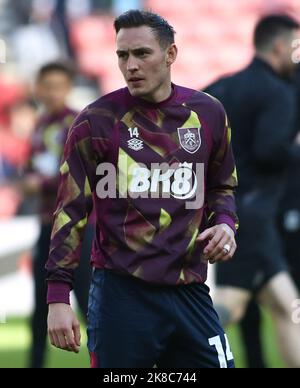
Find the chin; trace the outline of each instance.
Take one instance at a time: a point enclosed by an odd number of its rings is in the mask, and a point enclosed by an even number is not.
[[[145,91],[144,91],[141,89],[137,89],[129,88],[129,91],[132,96],[137,97],[142,97],[146,95]]]

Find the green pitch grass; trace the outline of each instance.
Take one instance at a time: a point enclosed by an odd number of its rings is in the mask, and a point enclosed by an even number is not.
[[[7,324],[0,324],[0,368],[25,368],[28,364],[30,341],[29,318],[24,318],[22,319],[8,319]],[[54,348],[49,345],[46,360],[46,368],[89,368],[89,358],[86,345],[86,340],[85,329],[82,325],[82,344],[80,353],[76,354],[62,351]]]
[[[22,368],[26,367],[28,363],[28,359],[30,340],[29,319],[24,318],[22,319],[8,319],[7,324],[0,324],[0,368]],[[86,340],[85,329],[82,325],[82,345],[80,353],[77,355],[59,350],[57,350],[49,346],[45,368],[89,368],[89,357],[86,348]],[[263,336],[265,355],[269,367],[274,368],[281,368],[284,366],[278,353],[271,319],[264,313]],[[228,335],[235,358],[237,368],[245,368],[245,361],[243,347],[240,338],[238,327],[233,326],[228,331]]]

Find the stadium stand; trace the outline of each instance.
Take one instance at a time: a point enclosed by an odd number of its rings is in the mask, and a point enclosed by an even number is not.
[[[185,55],[180,55],[174,69],[174,81],[195,88],[205,86],[221,75],[236,71],[248,63],[252,55],[251,34],[256,21],[259,16],[266,13],[280,11],[291,12],[296,15],[300,15],[300,2],[296,0],[285,0],[284,2],[276,0],[230,1],[212,0],[208,1],[188,0],[179,0],[172,2],[172,7],[168,1],[154,0],[146,0],[144,9],[150,9],[163,15],[174,25],[177,32],[176,38],[179,48]],[[71,30],[72,41],[75,47],[81,71],[85,74],[97,77],[104,93],[123,86],[123,80],[117,68],[116,59],[114,52],[115,37],[112,25],[113,15],[98,15],[88,17],[73,23]]]

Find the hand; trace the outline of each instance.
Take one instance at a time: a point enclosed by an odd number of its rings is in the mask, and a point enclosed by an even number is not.
[[[81,336],[80,333],[80,325],[73,311],[69,305],[61,303],[55,304],[49,304],[48,325],[48,333],[50,341],[52,345],[58,348],[72,352],[79,353]]]
[[[298,132],[294,140],[294,143],[299,146],[300,144],[300,132]]]
[[[226,224],[220,224],[205,230],[205,231],[200,234],[197,239],[198,242],[202,242],[208,240],[208,243],[205,248],[203,252],[204,254],[203,261],[207,263],[208,261],[212,264],[220,261],[224,262],[232,258],[236,250],[236,244],[233,230]],[[227,244],[230,248],[229,252],[224,248]]]

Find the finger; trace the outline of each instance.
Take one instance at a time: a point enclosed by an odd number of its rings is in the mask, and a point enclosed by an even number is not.
[[[219,254],[213,256],[213,259],[211,263],[212,264],[216,262],[220,261],[224,262],[229,260],[232,259],[236,249],[236,245],[234,241],[231,240],[227,241],[223,240],[221,244],[221,247],[223,247]],[[228,253],[225,249],[224,251],[224,246],[228,244],[230,246],[230,250]]]
[[[228,253],[227,253],[222,256],[223,255],[220,255],[211,261],[209,262],[212,264],[214,264],[218,262],[225,262],[231,260],[233,256],[234,255],[230,253],[232,252]]]
[[[65,331],[59,331],[57,334],[57,336],[59,343],[60,346],[59,347],[63,350],[67,350],[69,349],[68,344],[65,337],[64,332]]]
[[[214,247],[210,253],[210,259],[215,260],[217,260],[223,257],[229,253],[224,248],[225,245],[229,245],[231,249],[232,242],[231,239],[227,236],[225,236],[223,235],[216,245]]]
[[[215,232],[215,229],[213,228],[208,228],[197,237],[197,241],[200,242],[204,241],[213,237]]]
[[[57,347],[57,345],[55,341],[54,336],[52,333],[52,331],[48,331],[48,334],[49,340],[52,346]]]
[[[52,336],[53,341],[52,345],[55,347],[60,349],[61,348],[59,340],[57,335],[55,331],[53,331],[51,336]]]
[[[201,259],[202,263],[206,264],[210,263],[212,264],[215,262],[214,257],[219,253],[216,251],[219,242],[222,237],[221,235],[216,235],[213,240],[211,240],[205,249],[204,249],[202,258]]]
[[[231,249],[228,255],[228,259],[227,258],[224,260],[229,260],[232,259],[236,251],[237,247],[236,243],[235,242],[234,240],[231,247]]]
[[[225,255],[227,256],[220,256],[218,259],[217,257],[208,261],[210,262],[208,263],[212,264],[229,261],[232,257],[228,254]]]
[[[213,257],[216,253],[217,248],[219,244],[223,237],[223,235],[222,231],[217,231],[213,238],[210,240],[208,244],[205,248],[203,253],[204,253],[205,258],[209,258]]]
[[[209,243],[204,251],[205,254],[207,249],[208,251],[208,255],[213,261],[216,257],[217,256],[221,255],[223,256],[229,252],[227,252],[223,251],[225,245],[227,244],[231,247],[235,241],[233,236],[229,233],[228,232],[228,228],[221,227],[223,228],[218,228],[218,232],[213,240]]]
[[[210,252],[211,253],[215,247],[219,244],[220,240],[223,238],[223,234],[222,231],[217,231],[213,237],[209,242],[205,248],[204,250],[205,254],[206,252]]]
[[[64,332],[64,336],[67,344],[68,346],[68,350],[72,352],[78,353],[78,349],[75,342],[73,334],[74,333],[70,330],[68,330]]]
[[[80,326],[79,322],[76,322],[73,327],[73,328],[75,343],[76,344],[78,348],[77,347],[78,351],[79,351],[78,347],[79,348],[81,344],[81,339]]]

